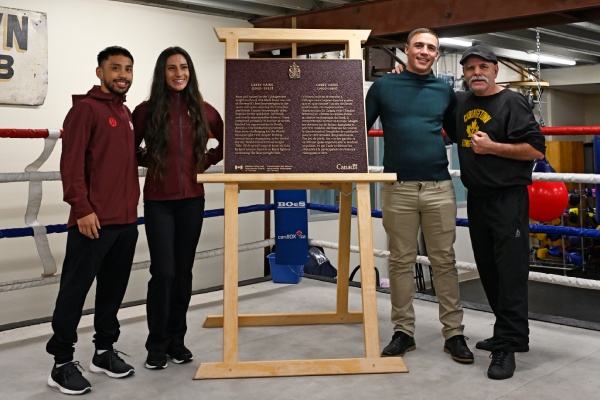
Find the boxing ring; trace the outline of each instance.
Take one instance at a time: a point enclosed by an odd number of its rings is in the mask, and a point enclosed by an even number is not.
[[[29,188],[24,220],[27,227],[0,229],[0,239],[5,240],[20,237],[33,237],[42,267],[41,277],[5,282],[0,282],[0,293],[58,283],[60,279],[55,260],[48,242],[48,235],[67,232],[66,224],[45,225],[38,220],[43,194],[43,182],[60,181],[60,172],[56,171],[44,172],[39,170],[52,154],[61,135],[61,131],[57,129],[0,129],[0,139],[44,139],[44,148],[37,158],[25,167],[23,172],[8,172],[0,171],[0,183],[3,187],[11,183],[20,182],[28,182]],[[594,174],[566,173],[533,173],[533,181],[564,182],[583,184],[591,184],[600,189],[600,126],[591,127],[564,126],[566,127],[542,127],[544,135],[564,136],[587,135],[594,135]],[[530,271],[529,280],[588,289],[600,290],[600,281]],[[531,234],[542,233],[550,235],[570,236],[595,239],[600,237],[600,230],[562,226],[554,226],[539,224],[530,224]],[[271,238],[239,245],[237,251],[242,252],[272,246],[276,242]],[[258,204],[239,208],[238,213],[263,212],[274,210],[274,204]],[[222,247],[196,253],[196,260],[220,256],[225,253]],[[308,203],[306,208],[336,213],[340,211],[337,207],[312,203]],[[310,239],[309,244],[331,249],[338,249],[338,243]],[[476,271],[476,265],[472,263],[457,261],[456,265],[459,270],[468,271]],[[223,216],[224,209],[205,210],[205,218]],[[149,269],[150,261],[133,263],[132,270]],[[374,249],[373,256],[380,258],[389,258],[389,251]],[[468,219],[457,218],[457,227],[468,227]],[[418,256],[417,263],[430,266],[428,257]],[[382,130],[373,130],[368,132],[370,137],[382,137]],[[222,173],[222,168],[214,165],[205,173]],[[371,166],[369,172],[378,173],[383,171],[383,167]],[[381,210],[372,210],[372,217],[381,219]],[[450,170],[451,177],[460,178],[460,170]],[[351,246],[351,252],[359,253],[358,246]],[[145,168],[139,168],[139,176],[145,176]],[[143,216],[138,218],[138,224],[144,224]],[[597,209],[600,196],[595,200]],[[356,208],[351,211],[356,216]]]

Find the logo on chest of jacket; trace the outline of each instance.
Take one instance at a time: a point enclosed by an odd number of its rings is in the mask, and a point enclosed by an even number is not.
[[[117,126],[117,122],[116,119],[111,117],[108,121],[109,123],[112,127],[116,127]]]

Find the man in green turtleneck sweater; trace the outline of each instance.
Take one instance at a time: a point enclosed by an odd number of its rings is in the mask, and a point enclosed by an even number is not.
[[[455,255],[453,247],[456,235],[456,203],[453,185],[448,170],[448,163],[442,128],[453,137],[456,129],[456,99],[453,89],[447,83],[431,75],[431,68],[438,55],[439,40],[435,31],[420,27],[409,34],[405,50],[408,59],[406,69],[399,74],[389,74],[378,79],[369,89],[366,99],[367,128],[371,127],[379,116],[382,124],[384,139],[384,171],[397,173],[398,182],[382,184],[383,225],[389,237],[389,272],[392,308],[391,319],[395,327],[391,342],[383,349],[382,356],[401,356],[417,347],[414,339],[415,315],[412,303],[414,292],[413,270],[418,250],[418,233],[420,228],[424,236],[428,255],[433,271],[433,280],[439,303],[439,319],[443,325],[444,349],[456,362],[473,364],[474,358],[465,341],[462,309],[459,299],[458,273],[455,266]]]

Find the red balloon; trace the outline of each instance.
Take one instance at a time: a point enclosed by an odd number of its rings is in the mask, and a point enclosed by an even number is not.
[[[535,181],[528,186],[529,198],[529,215],[530,219],[542,222],[548,222],[558,218],[563,215],[567,206],[569,197],[567,188],[564,182],[553,182]]]

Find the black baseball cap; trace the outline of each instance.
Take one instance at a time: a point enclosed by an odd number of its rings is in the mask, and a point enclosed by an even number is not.
[[[469,48],[464,52],[460,61],[460,65],[464,65],[465,61],[471,56],[477,56],[487,61],[497,64],[498,62],[497,58],[494,52],[486,46],[478,44],[473,46]]]

